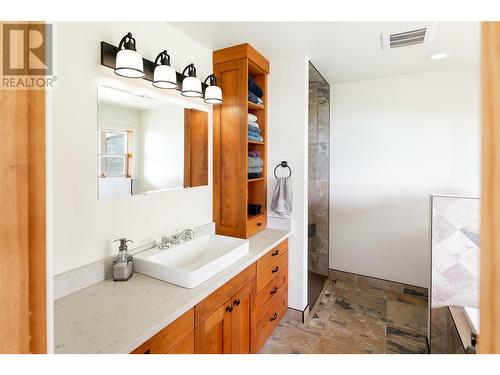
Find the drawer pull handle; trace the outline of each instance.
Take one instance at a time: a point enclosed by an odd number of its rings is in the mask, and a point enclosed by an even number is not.
[[[233,310],[232,306],[227,306],[226,308],[226,312],[232,312]]]
[[[274,313],[273,317],[270,319],[271,322],[277,319],[278,316],[277,313]]]
[[[233,305],[239,306],[240,304],[240,299],[237,299],[233,301]]]
[[[258,222],[257,225],[259,227],[263,224],[260,222]]]
[[[272,271],[272,273],[275,273],[279,271],[279,267],[277,265]]]
[[[274,295],[278,290],[277,286],[276,288],[275,286],[274,289],[269,293],[272,295]]]
[[[271,255],[273,256],[277,256],[279,254],[279,250],[275,250]]]

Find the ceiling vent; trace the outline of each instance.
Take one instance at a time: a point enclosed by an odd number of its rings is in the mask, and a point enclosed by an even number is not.
[[[381,34],[382,42],[382,46],[384,50],[386,50],[415,45],[419,45],[430,42],[433,36],[434,32],[434,25],[424,27],[416,28],[411,30],[394,33],[385,33]]]

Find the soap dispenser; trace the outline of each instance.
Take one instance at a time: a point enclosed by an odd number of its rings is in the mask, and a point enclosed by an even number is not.
[[[113,281],[126,281],[132,276],[133,268],[132,256],[127,253],[127,243],[132,241],[125,238],[121,238],[114,241],[115,242],[120,242],[119,251],[118,255],[113,259]]]

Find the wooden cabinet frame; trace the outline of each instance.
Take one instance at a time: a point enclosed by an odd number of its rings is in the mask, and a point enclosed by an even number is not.
[[[481,260],[480,299],[480,321],[481,329],[478,342],[479,353],[500,353],[500,22],[482,22],[482,181],[481,204]]]
[[[46,325],[46,274],[45,179],[45,90],[0,90],[0,235],[2,242],[0,260],[0,353],[47,353]],[[24,50],[21,40],[19,44],[11,45],[12,49]],[[4,53],[0,43],[0,56]],[[4,24],[0,23],[0,31]]]

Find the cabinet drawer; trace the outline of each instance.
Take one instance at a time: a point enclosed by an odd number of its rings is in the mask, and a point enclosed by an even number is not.
[[[255,278],[256,270],[256,265],[254,263],[244,270],[195,306],[195,326],[197,326],[205,320],[216,311],[222,305],[238,292],[242,287]]]
[[[255,217],[247,221],[246,236],[247,238],[266,228],[267,222],[267,216],[266,214],[262,214]]]
[[[281,256],[272,263],[265,269],[257,274],[257,294],[270,282],[275,278],[281,276],[285,271],[288,265],[288,255],[286,250]]]
[[[267,304],[272,304],[278,297],[283,289],[287,289],[288,283],[288,269],[286,268],[282,274],[272,279],[258,294],[256,298],[256,304],[258,312],[264,310]]]
[[[134,354],[166,354],[182,341],[182,339],[192,332],[194,328],[194,309],[192,309],[187,312],[140,346],[131,353]]]
[[[285,252],[288,250],[288,239],[286,239],[276,246],[259,259],[257,261],[257,273],[261,273],[263,271],[268,267],[278,258]]]
[[[261,313],[257,323],[258,341],[258,347],[260,348],[265,342],[269,336],[279,323],[286,313],[288,305],[288,293],[287,289],[283,289],[274,303],[267,305],[265,309]]]

